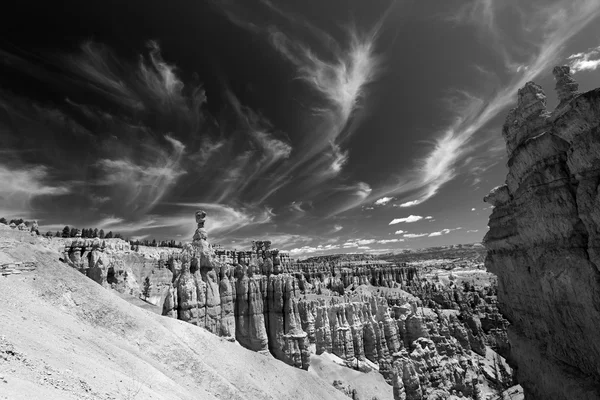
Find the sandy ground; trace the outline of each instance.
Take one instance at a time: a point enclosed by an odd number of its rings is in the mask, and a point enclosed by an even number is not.
[[[37,264],[37,271],[0,277],[0,399],[20,400],[119,399],[240,399],[348,399],[333,387],[331,377],[326,381],[318,377],[315,371],[307,372],[286,365],[273,358],[249,351],[234,343],[230,343],[190,324],[160,316],[131,304],[58,261],[58,253],[44,247],[38,240],[25,234],[0,229],[0,264],[16,261],[31,261]]]
[[[375,371],[364,373],[340,365],[343,361],[334,355],[326,353],[318,356],[314,355],[311,356],[311,367],[308,371],[328,382],[332,382],[335,380],[341,380],[344,386],[350,386],[356,390],[360,399],[370,400],[375,397],[379,400],[393,400],[393,387],[386,382],[382,375]]]

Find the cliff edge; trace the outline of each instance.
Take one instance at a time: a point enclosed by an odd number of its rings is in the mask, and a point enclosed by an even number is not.
[[[498,298],[500,309],[511,324],[508,331],[511,352],[509,360],[518,367],[518,381],[524,388],[526,399],[600,399],[600,88],[580,94],[567,66],[553,69],[559,102],[555,111],[546,110],[546,97],[541,87],[530,81],[518,93],[518,106],[509,112],[502,131],[507,146],[509,170],[505,184],[494,189],[484,200],[494,206],[484,243],[487,249],[486,268],[498,276]]]

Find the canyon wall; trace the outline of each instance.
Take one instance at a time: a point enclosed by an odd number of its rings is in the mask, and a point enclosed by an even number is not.
[[[163,249],[139,246],[137,251],[133,251],[129,243],[121,239],[84,239],[79,236],[74,239],[62,239],[54,238],[50,239],[49,244],[56,248],[62,255],[61,259],[102,286],[116,290],[121,293],[137,297],[143,297],[150,303],[156,305],[162,305],[170,287],[173,277],[173,273],[167,266],[168,260],[175,259],[180,249]],[[145,284],[149,285],[147,296],[143,296]]]
[[[200,211],[195,215],[198,226],[192,242],[179,249],[143,249],[134,251],[123,241],[113,239],[109,241],[73,239],[63,244],[63,260],[103,286],[140,296],[146,276],[151,280],[153,291],[149,300],[162,306],[163,315],[193,324],[254,351],[271,355],[288,364],[305,370],[310,368],[311,354],[333,357],[339,365],[365,372],[378,371],[393,388],[395,399],[410,400],[447,398],[453,391],[467,398],[481,398],[481,391],[501,390],[513,382],[510,370],[497,354],[507,353],[506,322],[497,312],[495,290],[491,287],[480,287],[421,279],[417,267],[369,261],[362,263],[311,262],[293,263],[266,241],[254,242],[252,251],[223,251],[210,245],[204,225],[206,214]]]
[[[518,368],[518,381],[523,387],[527,399],[600,399],[600,209],[599,185],[600,181],[600,88],[579,94],[577,84],[570,75],[568,67],[555,67],[554,72],[559,103],[554,111],[546,110],[546,97],[541,87],[529,81],[518,93],[518,106],[509,112],[502,131],[508,151],[508,174],[505,184],[494,189],[484,200],[494,206],[484,243],[488,250],[485,267],[498,276],[498,298],[501,311],[510,322],[508,337],[511,347],[511,360]]]

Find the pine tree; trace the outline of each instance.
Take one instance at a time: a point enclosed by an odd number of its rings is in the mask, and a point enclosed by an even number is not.
[[[110,231],[106,234],[105,238],[108,239],[113,238],[113,234],[112,231]]]
[[[101,239],[104,239],[105,237],[105,233],[103,229],[100,229],[98,237]]]
[[[8,224],[7,220],[3,217],[0,218],[0,223],[7,225]]]
[[[142,295],[143,295],[145,300],[147,301],[147,300],[150,295],[151,285],[150,278],[147,276],[144,281]]]
[[[98,238],[99,234],[98,230],[99,229],[95,228],[92,233],[92,237],[94,238]]]
[[[65,238],[71,237],[70,236],[70,230],[69,226],[65,226],[63,229],[62,233],[62,237]]]
[[[60,231],[56,231],[56,232],[54,236],[56,237],[60,237],[61,235]]]
[[[70,229],[70,234],[69,232],[70,237],[75,237],[77,235],[78,231],[78,229],[73,227],[73,228]]]

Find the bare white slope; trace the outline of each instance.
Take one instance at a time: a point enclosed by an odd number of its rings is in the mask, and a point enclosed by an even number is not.
[[[0,228],[0,265],[15,261],[34,261],[38,266],[36,271],[0,277],[0,399],[45,399],[49,400],[86,399],[240,399],[348,399],[342,393],[312,374],[286,365],[278,360],[249,351],[234,343],[230,343],[190,324],[160,316],[134,306],[58,261],[58,255],[41,241],[26,234]]]

